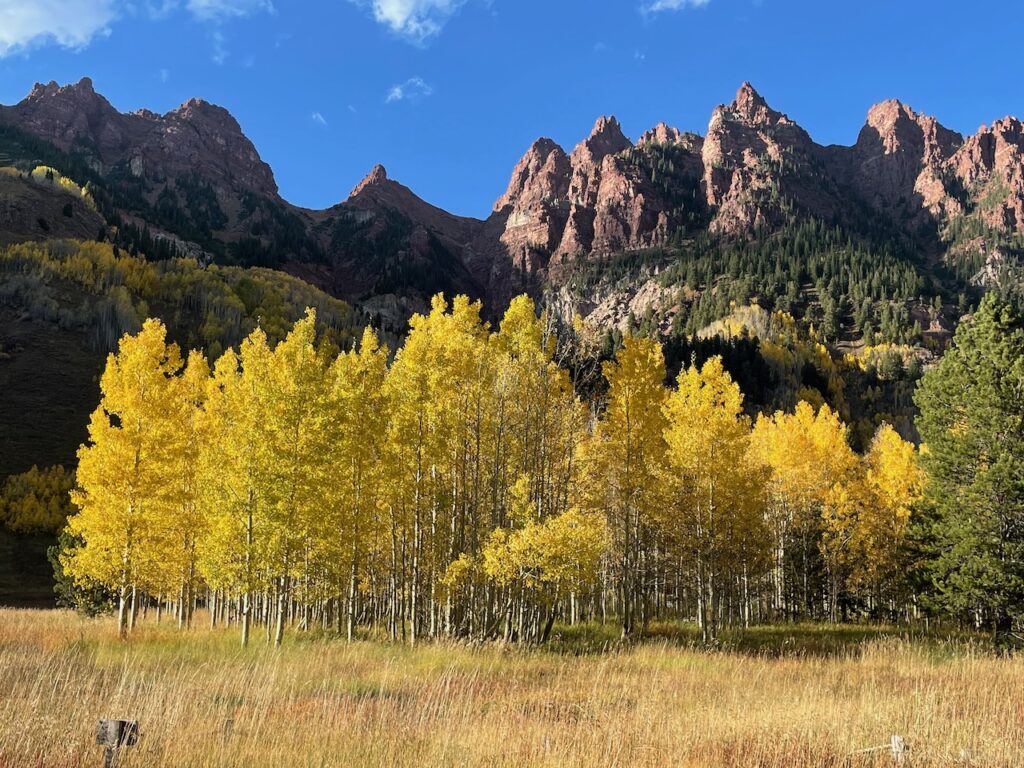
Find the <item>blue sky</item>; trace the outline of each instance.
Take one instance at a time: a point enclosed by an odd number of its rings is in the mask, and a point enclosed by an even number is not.
[[[871,103],[895,96],[962,133],[1008,114],[1024,115],[1020,35],[1024,25],[1024,4],[1017,0],[859,0],[325,0],[0,0],[0,103],[21,100],[35,81],[74,82],[87,74],[118,109],[148,108],[163,112],[196,95],[229,108],[274,170],[283,195],[295,204],[322,208],[341,200],[377,161],[426,200],[460,214],[484,216],[506,185],[512,166],[536,136],[548,135],[569,149],[588,133],[597,115],[614,113],[632,138],[660,120],[703,134],[714,105],[730,101],[742,80],[750,80],[772,105],[799,121],[819,143],[853,143]]]

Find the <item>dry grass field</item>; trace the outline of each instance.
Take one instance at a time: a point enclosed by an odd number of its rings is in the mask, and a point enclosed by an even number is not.
[[[906,736],[908,766],[1024,766],[1024,658],[996,658],[964,641],[908,640],[886,631],[802,627],[753,631],[714,654],[688,647],[686,632],[665,630],[660,637],[632,647],[603,650],[599,627],[559,637],[548,651],[432,644],[415,648],[365,641],[350,645],[335,639],[290,636],[280,651],[260,645],[240,650],[235,632],[198,630],[182,635],[168,625],[144,624],[130,643],[118,643],[113,619],[84,619],[70,612],[0,610],[0,766],[102,766],[102,750],[94,744],[95,721],[104,716],[139,720],[140,743],[123,754],[120,766],[849,766],[892,765],[891,754],[850,752],[887,742],[891,733]]]

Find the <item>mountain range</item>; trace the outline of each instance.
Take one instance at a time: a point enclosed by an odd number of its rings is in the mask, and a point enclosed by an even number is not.
[[[422,200],[377,165],[343,202],[322,211],[293,206],[281,197],[273,173],[227,110],[195,98],[162,116],[147,110],[120,114],[86,78],[74,85],[37,84],[20,104],[0,108],[0,125],[43,141],[82,162],[109,195],[108,224],[138,226],[179,253],[228,262],[278,267],[397,324],[437,291],[469,293],[497,311],[510,296],[525,290],[539,295],[562,282],[573,266],[623,253],[670,247],[700,235],[729,239],[756,237],[810,219],[854,233],[879,232],[918,255],[922,264],[971,257],[976,281],[1011,256],[1016,236],[1024,235],[1024,124],[1012,116],[998,120],[966,138],[894,99],[872,106],[854,146],[821,146],[788,116],[772,108],[748,82],[742,85],[731,103],[714,108],[703,137],[660,123],[632,142],[614,117],[599,117],[589,135],[569,152],[546,137],[535,140],[514,168],[506,190],[485,220],[452,215]],[[77,230],[34,230],[10,211],[0,210],[0,227],[7,240],[83,234],[80,217],[69,217]]]

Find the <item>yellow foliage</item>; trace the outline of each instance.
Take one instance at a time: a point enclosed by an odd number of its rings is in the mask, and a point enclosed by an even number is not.
[[[57,533],[63,528],[69,515],[73,512],[70,496],[75,477],[60,465],[40,470],[36,465],[26,472],[8,477],[0,490],[0,525],[15,533]]]

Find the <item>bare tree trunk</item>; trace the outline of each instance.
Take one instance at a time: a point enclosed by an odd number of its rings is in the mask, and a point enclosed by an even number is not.
[[[136,585],[133,584],[131,588],[131,606],[129,618],[128,629],[129,633],[133,632],[136,624],[138,605],[138,593]]]
[[[249,643],[251,622],[252,596],[250,592],[246,592],[242,597],[241,616],[241,644],[243,648],[247,647]]]
[[[128,634],[128,585],[123,583],[119,589],[118,610],[118,636],[120,640],[127,640]]]
[[[280,580],[278,587],[277,604],[277,612],[274,639],[274,643],[275,647],[280,647],[283,640],[284,624],[287,610],[288,582],[287,576],[283,576]]]

